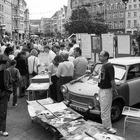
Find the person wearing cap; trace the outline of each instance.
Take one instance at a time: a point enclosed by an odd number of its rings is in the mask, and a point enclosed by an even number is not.
[[[115,75],[115,73],[114,68],[112,64],[108,62],[109,57],[109,53],[108,52],[103,50],[104,51],[101,51],[99,56],[99,60],[103,63],[99,73],[98,85],[99,89],[99,97],[101,113],[101,117],[102,123],[104,127],[105,128],[106,128],[109,133],[114,133],[112,134],[116,133],[116,131],[113,127],[112,129],[111,118],[111,114],[112,98],[112,94],[115,93],[116,93],[116,87],[114,79]]]
[[[6,61],[5,57],[0,57],[0,135],[7,136],[8,136],[8,132],[6,130],[6,123],[7,111],[7,107],[9,96],[12,92],[11,77],[9,71],[8,72],[6,68],[7,66],[7,59]]]

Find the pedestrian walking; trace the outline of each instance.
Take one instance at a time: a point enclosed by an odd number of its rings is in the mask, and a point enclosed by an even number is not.
[[[9,96],[12,93],[11,88],[11,80],[9,71],[6,70],[7,65],[6,62],[7,64],[7,59],[4,58],[6,57],[0,57],[0,134],[4,136],[8,136],[8,132],[6,130],[6,123],[7,111],[7,107]]]
[[[115,90],[116,92],[116,87],[114,79],[115,72],[114,74],[114,68],[111,63],[108,62],[109,57],[109,53],[106,51],[101,51],[100,55],[99,56],[100,61],[103,63],[103,64],[100,70],[99,74],[99,78],[98,85],[100,89],[99,90],[99,97],[101,113],[101,117],[103,125],[107,130],[110,133],[116,133],[116,131],[113,127],[112,129],[111,118],[111,114],[112,98],[112,94],[113,94]]]
[[[76,79],[81,76],[85,74],[87,69],[88,62],[86,58],[82,56],[82,50],[78,47],[77,46],[74,50],[74,54],[75,58],[73,62],[74,66],[74,74],[73,79]]]
[[[21,76],[20,80],[19,93],[19,97],[24,97],[25,95],[25,91],[27,87],[28,79],[28,67],[26,55],[26,52],[23,51],[19,53],[15,59],[17,62],[16,68],[19,70]]]
[[[57,83],[57,100],[60,102],[64,100],[63,95],[60,89],[61,85],[65,84],[71,81],[73,77],[74,70],[74,66],[72,62],[68,61],[68,55],[69,57],[68,53],[64,53],[66,54],[62,54],[63,60],[63,62],[59,64],[58,69],[56,73],[56,74],[59,79]]]
[[[48,70],[50,85],[49,90],[50,88],[50,96],[53,100],[57,101],[57,86],[58,76],[57,78],[56,74],[59,64],[60,63],[64,60],[63,59],[61,55],[57,55],[57,57],[56,55],[52,63],[49,65]]]
[[[16,67],[16,60],[12,60],[10,64],[10,67],[6,69],[10,72],[10,74],[12,82],[13,96],[13,100],[12,104],[13,106],[17,106],[17,89],[19,86],[20,77],[20,73],[18,69]]]

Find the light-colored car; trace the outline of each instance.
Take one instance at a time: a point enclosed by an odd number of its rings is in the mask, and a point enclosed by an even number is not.
[[[117,91],[118,95],[114,94],[113,98],[111,114],[112,121],[117,121],[121,116],[123,106],[131,106],[140,102],[140,57],[125,57],[121,58],[109,59],[109,62],[113,64],[115,71],[115,80],[117,87]],[[101,68],[102,64],[97,62],[94,66],[92,74],[86,74],[78,79],[66,84],[61,87],[61,91],[63,92],[64,98],[64,102],[72,108],[78,111],[83,112],[88,112],[94,114],[99,114],[100,116],[100,106],[98,94],[98,89],[99,91],[98,84],[98,70]],[[96,73],[96,76],[92,76],[95,75]]]

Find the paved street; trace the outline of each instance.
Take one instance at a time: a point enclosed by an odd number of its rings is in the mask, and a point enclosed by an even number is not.
[[[38,124],[32,123],[30,118],[28,114],[26,100],[25,98],[22,98],[18,100],[18,105],[16,108],[11,106],[11,100],[8,105],[9,106],[8,110],[7,125],[7,131],[9,132],[9,136],[8,137],[4,137],[0,136],[0,140],[52,140],[52,135],[40,126]],[[138,124],[129,124],[126,130],[127,130],[126,132],[127,136],[127,140],[139,140],[140,138],[140,125]],[[121,120],[116,123],[113,124],[113,127],[117,128],[118,132],[117,134],[121,136],[123,135],[123,126],[124,116]],[[98,121],[97,116],[95,120],[95,118],[92,120],[97,121]]]
[[[4,137],[0,136],[0,140],[51,140],[51,135],[44,130],[41,126],[37,125],[34,123],[32,123],[30,118],[28,114],[26,101],[25,98],[22,98],[18,100],[18,106],[16,107],[12,107],[11,105],[11,101],[10,101],[8,106],[9,106],[8,110],[7,121],[7,131],[9,132],[9,136],[8,137]]]

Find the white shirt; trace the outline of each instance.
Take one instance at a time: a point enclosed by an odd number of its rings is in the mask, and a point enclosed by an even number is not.
[[[56,54],[51,50],[50,49],[49,53],[43,52],[45,53],[40,53],[39,58],[40,56],[42,60],[42,58],[44,59],[40,62],[43,63],[47,66],[48,66],[53,62],[51,61],[55,58]]]
[[[57,77],[59,77],[72,76],[73,78],[74,70],[74,66],[72,62],[68,61],[65,61],[63,62],[58,65],[58,69],[56,73]]]
[[[4,52],[6,48],[6,46],[4,45],[2,46],[1,47],[1,54],[4,54]]]
[[[35,71],[33,72],[38,72],[37,67],[40,63],[38,58],[37,57],[30,55],[32,56],[28,57],[28,68],[29,74],[32,74],[33,70]],[[33,67],[34,64],[34,68]]]

